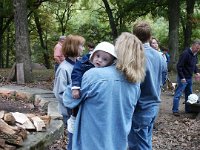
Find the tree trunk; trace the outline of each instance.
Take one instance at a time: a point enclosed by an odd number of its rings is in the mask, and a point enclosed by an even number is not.
[[[9,60],[10,52],[12,48],[13,47],[9,44],[11,44],[10,39],[10,27],[7,28],[7,31],[6,44],[7,42],[6,47],[6,68],[10,67],[9,66]]]
[[[2,41],[3,37],[3,17],[0,16],[0,68],[3,68],[3,41],[2,43],[3,39]],[[3,9],[3,3],[4,2],[0,1],[0,9]]]
[[[38,35],[39,33],[40,44],[43,49],[43,55],[45,63],[45,65],[47,68],[48,70],[50,67],[49,55],[48,50],[46,44],[44,42],[43,37],[43,33],[39,18],[37,12],[34,12],[34,16],[37,29]]]
[[[115,40],[116,39],[118,35],[116,26],[112,12],[112,11],[107,0],[102,0],[104,4],[106,9],[106,13],[108,14],[109,21],[112,32],[113,40]]]
[[[195,0],[186,0],[186,8],[187,6],[186,11],[187,15],[186,16],[186,26],[184,31],[183,29],[184,37],[184,48],[187,47],[189,47],[191,43],[192,30],[192,26],[193,16],[194,10]]]
[[[176,65],[175,67],[176,61],[176,54],[178,50],[179,46],[178,44],[179,44],[178,36],[179,28],[179,0],[169,0],[168,9],[169,25],[169,41],[168,45],[169,49],[169,52],[171,56],[171,60],[169,66],[169,70],[174,69],[175,69]]]
[[[25,82],[31,82],[33,78],[32,76],[31,63],[30,49],[29,40],[28,26],[27,11],[27,1],[25,0],[13,0],[14,12],[15,31],[15,40],[16,58],[16,62],[19,63],[24,63],[24,70]]]

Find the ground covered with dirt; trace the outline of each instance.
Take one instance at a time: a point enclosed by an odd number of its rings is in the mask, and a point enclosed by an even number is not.
[[[193,113],[194,114],[188,114],[184,113],[184,107],[183,100],[184,102],[184,97],[181,98],[180,106],[180,110],[181,116],[179,117],[173,116],[171,111],[172,107],[172,103],[173,95],[171,91],[163,91],[161,97],[162,101],[159,114],[155,124],[155,128],[153,132],[153,150],[200,150],[200,119],[197,119],[197,114]],[[22,110],[26,111],[31,110],[32,107],[30,103],[25,103],[19,100],[16,104],[15,99],[7,99],[0,97],[0,109],[9,107],[10,108],[22,111]],[[53,85],[52,78],[48,76],[42,76],[42,81],[38,80],[33,83],[25,85],[31,87],[36,87],[44,89],[48,89],[52,90]],[[49,146],[48,150],[64,150],[67,142],[66,137],[66,132],[65,135],[56,141],[52,141],[52,145]],[[194,92],[198,94],[199,90],[199,83],[195,83]],[[1,81],[0,86],[3,86],[5,83]],[[16,84],[14,83],[6,83],[8,84]]]
[[[184,97],[181,98],[180,106],[180,110],[181,116],[179,117],[173,116],[171,111],[172,107],[172,102],[173,96],[171,92],[166,91],[162,93],[162,101],[158,118],[157,119],[155,124],[155,128],[153,132],[153,149],[156,150],[200,150],[200,143],[199,145],[200,139],[200,122],[199,115],[197,118],[197,113],[186,114],[184,111],[184,106],[183,101],[184,103]]]

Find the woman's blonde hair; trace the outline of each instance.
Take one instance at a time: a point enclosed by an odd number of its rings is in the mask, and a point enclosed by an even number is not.
[[[145,73],[145,61],[144,50],[143,46],[141,42],[136,36],[132,34],[127,32],[123,32],[117,39],[115,44],[115,48],[117,56],[116,67],[117,69],[124,73],[125,76],[128,81],[133,83],[140,82],[144,81]]]
[[[82,36],[76,35],[68,35],[65,40],[63,44],[62,45],[62,51],[64,56],[67,57],[76,57],[80,56],[79,51],[79,47],[80,45],[84,45],[85,41],[85,40]]]

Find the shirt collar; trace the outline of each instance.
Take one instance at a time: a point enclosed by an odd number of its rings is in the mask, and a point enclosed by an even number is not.
[[[197,52],[193,53],[192,50],[191,46],[190,49],[190,50],[194,56],[197,55]]]
[[[143,43],[143,47],[146,48],[146,47],[150,47],[150,46],[149,42],[145,42],[147,43]]]
[[[76,64],[75,63],[75,61],[73,61],[67,57],[64,59],[72,65]]]

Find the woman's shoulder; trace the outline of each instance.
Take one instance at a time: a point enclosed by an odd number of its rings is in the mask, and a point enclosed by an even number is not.
[[[72,67],[74,66],[65,60],[59,65],[59,67],[67,69],[66,68],[66,66],[68,67]]]
[[[101,68],[92,68],[86,72],[85,71],[84,78],[89,78],[87,79],[91,81],[92,79],[93,81],[100,80],[122,80],[123,78],[122,73],[121,73],[116,69],[115,65],[110,66]]]
[[[102,74],[106,75],[110,73],[113,73],[116,69],[117,68],[113,65],[111,66],[99,68],[97,67],[92,68],[86,72],[88,72],[88,74],[93,74],[96,73],[94,74],[104,75]]]

